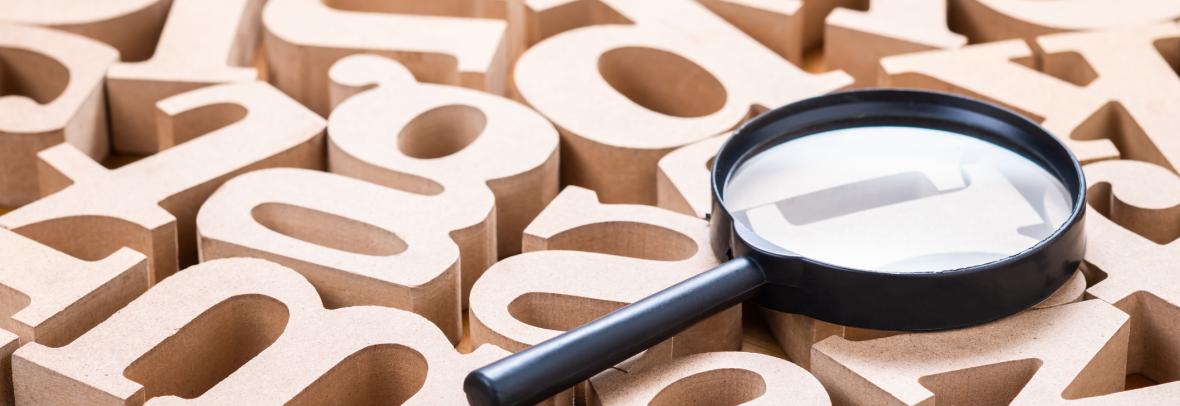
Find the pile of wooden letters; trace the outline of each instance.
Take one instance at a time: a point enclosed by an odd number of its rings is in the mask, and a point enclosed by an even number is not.
[[[241,404],[465,404],[461,383],[468,372],[717,265],[708,241],[709,161],[733,128],[766,109],[825,93],[860,87],[912,87],[959,93],[994,102],[1028,116],[1061,138],[1084,164],[1089,189],[1086,262],[1065,287],[1032,310],[983,326],[938,333],[906,334],[856,329],[749,306],[730,309],[548,401],[554,405],[809,404],[1180,404],[1180,282],[1180,57],[1180,0],[1164,0],[0,0],[0,398],[1,405]]]

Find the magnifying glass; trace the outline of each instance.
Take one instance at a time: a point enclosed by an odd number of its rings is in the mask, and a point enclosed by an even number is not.
[[[1004,109],[972,99],[925,91],[880,89],[831,94],[801,101],[767,112],[739,128],[717,154],[712,171],[712,249],[725,263],[570,331],[472,372],[463,384],[472,405],[531,405],[546,399],[665,340],[701,320],[746,300],[772,310],[801,314],[840,325],[892,331],[928,331],[961,328],[996,320],[1033,306],[1057,290],[1080,265],[1085,247],[1083,228],[1085,184],[1080,163],[1062,143],[1038,125]]]

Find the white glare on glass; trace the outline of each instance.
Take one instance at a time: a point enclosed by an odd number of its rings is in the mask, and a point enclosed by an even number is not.
[[[1071,199],[1065,187],[1042,167],[1008,149],[968,136],[935,129],[891,126],[840,129],[806,136],[769,148],[741,165],[726,186],[724,200],[734,217],[770,243],[790,252],[837,266],[885,272],[931,272],[963,268],[1006,258],[1032,247],[1058,229],[1071,214]]]

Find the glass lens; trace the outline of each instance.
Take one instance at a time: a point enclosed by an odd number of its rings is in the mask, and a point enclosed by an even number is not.
[[[1056,231],[1071,214],[1071,198],[1065,186],[1041,166],[1006,148],[973,137],[935,129],[894,126],[844,128],[801,137],[770,148],[744,162],[731,177],[724,191],[725,204],[736,218],[763,239],[787,251],[830,264],[854,269],[887,272],[933,272],[958,269],[1003,259],[1030,248]]]

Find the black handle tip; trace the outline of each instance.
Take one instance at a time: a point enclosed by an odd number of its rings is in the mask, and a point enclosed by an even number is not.
[[[496,391],[491,379],[480,370],[475,370],[468,374],[463,383],[463,388],[469,404],[473,406],[499,406],[501,405],[496,396]]]

